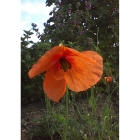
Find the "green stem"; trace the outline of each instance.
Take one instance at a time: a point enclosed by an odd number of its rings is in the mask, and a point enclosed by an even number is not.
[[[98,42],[99,44],[98,39],[99,27],[97,27],[97,48],[98,46]]]
[[[48,110],[47,99],[46,94],[44,94],[45,98],[46,111],[48,114]]]
[[[72,100],[75,104],[75,93],[73,92],[72,96],[73,100]]]
[[[49,98],[46,96],[46,95],[45,93],[45,98],[46,110],[46,111],[48,115],[51,107]]]
[[[63,139],[67,140],[66,135],[67,137],[67,133],[68,123],[68,87],[66,85],[66,97],[65,95],[66,99],[65,97],[66,101],[66,112],[65,113],[66,117],[65,130],[65,138]]]
[[[94,92],[94,87],[91,87],[91,101],[92,113],[92,119],[94,117],[95,113],[95,105]]]

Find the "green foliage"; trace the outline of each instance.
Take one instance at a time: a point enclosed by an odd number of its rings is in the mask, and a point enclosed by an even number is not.
[[[22,104],[28,103],[34,101],[40,100],[44,98],[44,93],[42,88],[43,76],[41,75],[36,77],[31,80],[28,75],[28,73],[33,64],[35,64],[40,57],[48,50],[50,49],[50,44],[48,43],[43,43],[41,42],[35,43],[32,41],[30,41],[28,40],[33,33],[33,32],[24,30],[25,34],[24,33],[24,37],[21,37],[21,81],[21,100]],[[29,44],[33,43],[31,44],[34,44],[30,47],[28,47]]]
[[[115,82],[114,85],[118,84],[119,66],[118,68],[119,62],[119,54],[118,56],[119,50],[118,43],[119,37],[118,39],[119,33],[118,35],[119,29],[119,19],[118,0],[111,1],[113,0],[106,1],[108,0],[101,1],[93,0],[95,1],[87,0],[80,0],[82,1],[74,0],[75,1],[67,0],[60,0],[62,1],[54,0],[47,0],[45,5],[49,6],[54,2],[56,6],[50,13],[51,17],[48,19],[47,23],[44,23],[44,33],[40,34],[36,24],[32,22],[32,31],[36,32],[36,34],[39,38],[39,42],[35,43],[33,41],[29,41],[31,35],[34,34],[33,32],[24,30],[25,34],[21,39],[21,59],[22,91],[22,102],[28,102],[31,98],[32,101],[40,99],[43,93],[42,88],[41,81],[42,76],[38,76],[32,80],[29,79],[27,74],[32,65],[48,50],[52,47],[56,46],[60,43],[64,43],[66,46],[74,48],[80,51],[87,50],[93,50],[97,52],[103,56],[104,64],[104,71],[103,76],[112,76]],[[104,85],[102,82],[101,87],[100,92],[104,90]],[[29,98],[26,100],[29,95]],[[38,86],[38,90],[36,89]]]
[[[38,137],[44,139],[46,138],[54,140],[56,139],[59,140],[69,140],[73,139],[80,140],[89,140],[96,139],[103,140],[110,139],[117,140],[119,139],[118,132],[118,124],[118,115],[116,110],[114,110],[113,104],[111,100],[115,96],[109,95],[109,96],[101,94],[96,94],[95,95],[94,90],[91,90],[91,95],[89,99],[84,100],[82,99],[79,101],[74,102],[74,100],[70,101],[69,99],[68,108],[69,106],[68,116],[68,120],[66,123],[66,118],[65,113],[66,109],[65,102],[56,104],[52,103],[50,104],[51,109],[46,111],[46,115],[45,113],[40,119],[35,120],[36,124],[36,126],[33,134],[33,138]],[[67,134],[65,130],[65,125],[67,122]],[[66,134],[66,139],[65,137]]]
[[[119,58],[118,56],[119,50],[118,46],[119,42],[119,9],[118,11],[119,5],[119,1],[117,0],[103,0],[105,1],[98,0],[100,1],[94,0],[80,0],[82,1],[74,0],[75,1],[67,0],[55,1],[51,0],[47,0],[46,3],[47,6],[55,2],[56,6],[52,12],[50,12],[51,17],[47,22],[45,25],[44,34],[45,37],[46,35],[46,39],[51,40],[53,46],[59,44],[60,41],[64,40],[65,44],[69,42],[75,42],[75,45],[79,47],[79,49],[85,50],[89,49],[94,50],[96,51],[97,49],[101,50],[101,53],[104,59],[104,62],[109,62],[111,65],[112,69],[115,69],[115,72],[118,68],[118,64]],[[94,48],[96,44],[97,48]],[[50,24],[53,23],[55,24]]]
[[[36,24],[32,23],[32,31],[36,32],[36,34],[39,38],[39,42],[35,43],[33,41],[29,41],[30,36],[34,34],[33,32],[24,30],[25,33],[21,40],[21,101],[23,104],[38,100],[44,99],[44,94],[42,86],[43,78],[43,74],[40,75],[32,79],[29,80],[28,73],[33,64],[35,64],[40,57],[47,51],[52,47],[57,46],[61,43],[69,47],[74,48],[80,51],[87,50],[93,50],[99,53],[103,57],[104,63],[104,70],[103,75],[100,81],[92,88],[86,91],[76,94],[70,91],[69,94],[69,111],[70,117],[68,118],[68,122],[66,122],[65,113],[65,98],[62,98],[60,102],[57,105],[53,103],[48,99],[46,99],[46,106],[47,110],[45,115],[40,119],[36,120],[37,128],[33,133],[33,137],[38,136],[43,139],[55,139],[53,140],[65,139],[64,135],[65,131],[65,124],[68,123],[67,140],[71,139],[84,140],[90,140],[95,139],[104,140],[108,139],[118,140],[118,112],[116,113],[113,107],[114,101],[118,103],[119,81],[119,13],[119,0],[103,0],[105,1],[97,0],[80,0],[82,1],[74,0],[47,0],[45,5],[49,6],[55,3],[56,7],[50,13],[51,17],[48,19],[47,23],[44,23],[44,32],[40,34]],[[104,76],[109,76],[113,77],[112,83],[108,83],[104,80]]]

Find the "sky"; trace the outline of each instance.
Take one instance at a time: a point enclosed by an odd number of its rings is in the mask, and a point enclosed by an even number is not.
[[[48,7],[45,5],[46,0],[34,0],[36,1],[30,0],[21,0],[21,36],[23,36],[24,31],[22,30],[27,30],[27,31],[31,29],[32,28],[31,23],[33,23],[37,24],[37,28],[39,28],[39,32],[42,33],[44,28],[44,27],[43,23],[47,22],[48,18],[49,20],[50,15],[49,14],[51,10],[52,12],[52,10],[54,6],[55,5]],[[34,40],[32,41],[36,42],[38,41],[38,39],[35,34],[33,35],[32,35],[30,40]]]

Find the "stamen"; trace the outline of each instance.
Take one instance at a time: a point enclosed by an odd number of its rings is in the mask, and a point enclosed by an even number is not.
[[[69,70],[71,67],[71,65],[65,58],[61,58],[60,60],[61,68],[62,69],[66,72],[68,68]]]

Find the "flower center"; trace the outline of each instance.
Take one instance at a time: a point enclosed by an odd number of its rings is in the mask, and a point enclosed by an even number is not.
[[[65,58],[61,58],[60,60],[61,68],[62,69],[66,72],[68,68],[69,70],[71,67],[71,65]]]

